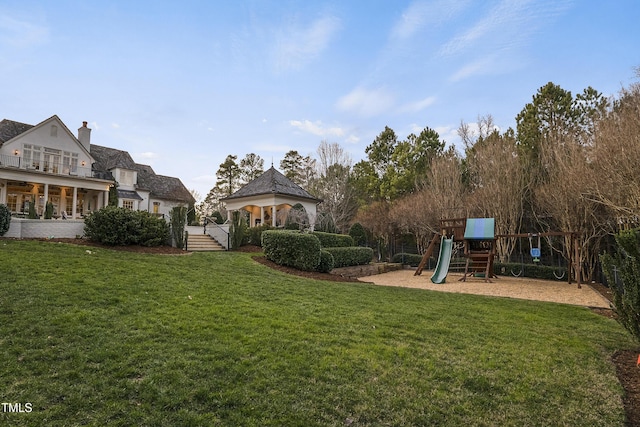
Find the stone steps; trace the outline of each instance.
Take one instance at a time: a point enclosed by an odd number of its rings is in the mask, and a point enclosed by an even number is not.
[[[203,234],[189,234],[188,239],[188,245],[187,247],[188,251],[225,251],[224,247],[221,245],[214,239],[211,236]]]

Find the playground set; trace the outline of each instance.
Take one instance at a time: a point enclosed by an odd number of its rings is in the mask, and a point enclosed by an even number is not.
[[[433,255],[436,246],[440,245],[436,266],[430,281],[436,284],[444,283],[449,272],[453,253],[457,248],[462,249],[464,258],[464,275],[458,280],[465,281],[470,277],[480,277],[486,282],[491,282],[491,278],[497,278],[493,268],[496,249],[496,240],[503,238],[529,238],[530,254],[534,263],[539,262],[541,257],[541,238],[562,237],[569,242],[567,277],[568,283],[571,284],[574,276],[580,289],[581,285],[579,270],[580,249],[576,241],[576,233],[570,232],[553,232],[510,234],[495,235],[495,218],[459,218],[441,220],[441,231],[435,233],[414,275],[420,275],[429,259]],[[510,272],[516,277],[522,274],[522,269],[518,273]],[[564,275],[559,276],[554,273],[556,279],[562,279]],[[522,263],[522,249],[520,244],[520,255]]]

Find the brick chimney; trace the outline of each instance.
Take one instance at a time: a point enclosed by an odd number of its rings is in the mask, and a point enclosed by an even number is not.
[[[87,127],[87,121],[83,121],[82,124],[82,128],[81,126],[78,130],[78,139],[88,152],[89,150],[90,152],[90,145],[91,129]]]

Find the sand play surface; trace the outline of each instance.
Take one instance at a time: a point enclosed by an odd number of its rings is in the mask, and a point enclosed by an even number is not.
[[[598,308],[610,308],[609,301],[587,284],[583,284],[580,289],[576,283],[569,284],[565,281],[549,281],[525,278],[517,278],[510,276],[503,276],[493,279],[491,283],[485,282],[483,278],[467,278],[466,282],[459,281],[463,274],[450,273],[444,284],[433,284],[430,279],[432,272],[424,270],[420,276],[414,276],[415,269],[406,269],[380,274],[358,278],[363,282],[373,283],[377,285],[406,287],[432,290],[436,291],[464,293],[552,302]]]

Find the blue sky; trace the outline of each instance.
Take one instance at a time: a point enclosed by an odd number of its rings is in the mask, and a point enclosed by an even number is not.
[[[287,151],[294,149],[312,156],[322,140],[339,143],[357,162],[365,156],[365,148],[388,125],[402,138],[427,126],[435,129],[448,144],[459,145],[456,130],[461,122],[474,123],[479,115],[491,114],[499,128],[515,127],[515,116],[549,80],[576,95],[589,85],[609,96],[637,80],[633,68],[640,66],[640,3],[636,0],[424,1],[382,0],[164,1],[0,0],[0,75],[2,79],[1,117],[35,125],[56,113],[74,133],[85,119],[92,129],[92,143],[127,150],[137,162],[151,165],[158,174],[180,177],[186,186],[204,196],[215,183],[215,172],[228,154],[236,154],[239,160],[252,151],[265,159],[265,167],[278,166]]]

